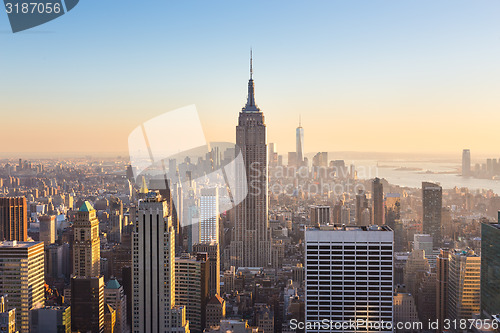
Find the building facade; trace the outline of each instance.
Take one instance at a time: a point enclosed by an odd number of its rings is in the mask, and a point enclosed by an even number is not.
[[[236,170],[236,180],[241,183],[236,187],[236,197],[245,198],[242,202],[235,207],[235,224],[234,233],[230,247],[230,265],[238,267],[266,267],[270,264],[271,254],[271,236],[268,221],[268,175],[266,127],[263,113],[258,107],[255,102],[253,73],[251,64],[251,72],[248,84],[248,95],[247,102],[240,113],[236,133],[236,144],[243,157],[245,170]],[[241,192],[245,187],[248,191],[246,198]]]
[[[200,198],[200,224],[199,241],[197,242],[206,243],[214,242],[219,243],[219,204],[218,187],[210,188],[201,189]]]
[[[44,246],[43,242],[27,242],[5,241],[0,243],[0,278],[0,294],[5,295],[7,293],[8,309],[16,309],[16,329],[22,333],[29,332],[29,315],[31,310],[37,307],[43,307],[45,302],[44,273]]]
[[[441,242],[441,223],[442,201],[442,187],[436,184],[431,183],[427,182],[422,182],[423,208],[423,230],[424,234],[430,234],[433,238],[433,244],[434,248],[437,248]]]
[[[313,325],[325,319],[334,323],[341,323],[345,321],[370,318],[357,328],[364,331],[392,331],[386,328],[376,329],[370,329],[375,322],[393,322],[393,232],[389,228],[376,226],[366,227],[346,227],[328,226],[330,227],[312,228],[306,229],[305,236],[306,259],[305,260],[306,288],[305,321]],[[321,327],[317,326],[306,330],[306,332],[341,332],[346,331],[340,327]]]
[[[490,319],[494,315],[500,314],[500,224],[491,224],[483,223],[481,226],[481,318]]]
[[[27,202],[25,197],[0,197],[0,241],[5,240],[10,241],[14,240],[21,241],[27,241]]]
[[[448,291],[448,316],[450,320],[472,319],[475,315],[480,313],[480,285],[481,257],[477,255],[471,250],[459,251],[461,250],[454,250],[450,252],[449,270]]]
[[[209,261],[209,297],[212,297],[216,295],[220,295],[220,251],[219,244],[214,242],[209,243],[195,244],[193,247],[193,251],[195,254],[200,253],[207,253]]]
[[[139,200],[133,234],[132,261],[132,283],[133,287],[132,294],[132,332],[139,333],[147,331],[151,333],[172,332],[189,332],[189,327],[185,321],[185,308],[175,310],[175,230],[172,224],[172,217],[166,201],[155,192],[150,192],[145,199]],[[179,322],[184,326],[178,327]]]
[[[74,230],[73,255],[73,275],[81,277],[96,277],[100,276],[100,248],[99,225],[99,221],[97,218],[96,211],[88,201],[85,201],[77,213],[75,222],[73,226]]]
[[[175,258],[175,304],[186,308],[186,318],[189,323],[190,331],[196,333],[202,333],[205,327],[206,305],[209,299],[209,278],[208,253],[198,253],[196,257],[191,257],[188,253],[184,253],[181,257]]]

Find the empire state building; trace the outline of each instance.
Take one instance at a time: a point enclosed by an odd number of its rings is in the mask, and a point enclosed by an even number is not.
[[[231,256],[231,265],[238,267],[267,267],[271,260],[271,237],[268,222],[268,174],[266,128],[263,112],[258,107],[255,102],[252,60],[251,56],[250,63],[250,78],[248,84],[248,93],[247,102],[239,114],[238,124],[236,128],[236,145],[241,151],[244,161],[248,193],[245,199],[235,207],[235,226],[233,238],[230,246]]]

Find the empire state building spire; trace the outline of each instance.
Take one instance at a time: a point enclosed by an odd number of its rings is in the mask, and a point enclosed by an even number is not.
[[[250,78],[248,84],[248,91],[247,102],[245,106],[242,110],[242,111],[247,112],[260,112],[260,110],[257,106],[255,102],[254,84],[253,77],[253,60],[252,51],[251,49],[250,56]]]

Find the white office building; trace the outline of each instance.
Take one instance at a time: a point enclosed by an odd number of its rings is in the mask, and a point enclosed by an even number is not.
[[[319,226],[306,229],[305,235],[306,257],[305,261],[306,281],[306,308],[305,312],[306,332],[379,332],[383,331],[392,332],[393,312],[393,231],[385,226],[380,227],[376,226]],[[326,320],[330,325],[320,325]],[[350,322],[359,322],[353,326]]]

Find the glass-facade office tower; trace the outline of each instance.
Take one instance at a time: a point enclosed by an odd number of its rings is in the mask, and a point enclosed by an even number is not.
[[[433,238],[433,247],[437,248],[441,241],[441,223],[442,201],[442,187],[436,184],[427,182],[422,182],[423,208],[423,233],[431,235]]]
[[[382,330],[369,325],[382,322],[393,323],[393,232],[390,228],[377,226],[363,227],[348,226],[344,227],[330,226],[323,226],[319,228],[307,228],[305,234],[305,242],[306,256],[305,260],[306,280],[306,295],[305,314],[306,322],[320,322],[325,319],[334,323],[341,323],[345,321],[362,319],[366,321],[365,328],[357,331],[370,332],[378,332]],[[343,332],[354,331],[347,328],[330,327],[307,328],[306,332]],[[384,327],[383,331],[391,331],[391,328]]]
[[[481,318],[490,319],[492,315],[500,314],[500,224],[491,224],[483,223],[481,226]]]

